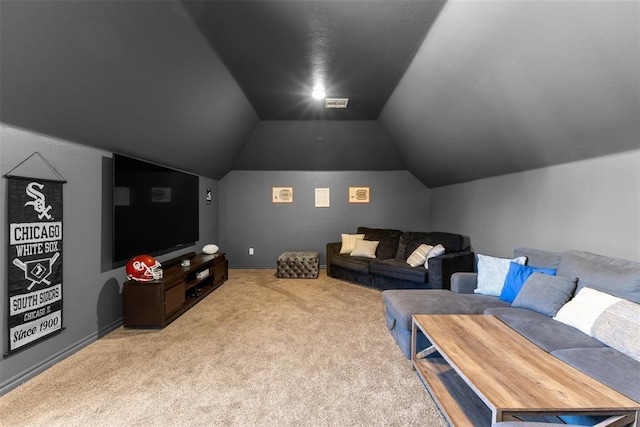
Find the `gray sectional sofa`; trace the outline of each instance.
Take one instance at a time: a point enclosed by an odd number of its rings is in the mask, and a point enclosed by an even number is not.
[[[526,256],[528,266],[557,269],[557,280],[566,280],[575,283],[575,290],[567,296],[570,302],[558,304],[560,311],[543,314],[537,305],[548,305],[552,288],[530,286],[529,278],[520,292],[528,292],[527,303],[521,305],[519,296],[511,303],[502,300],[498,297],[473,293],[477,286],[478,273],[456,273],[451,278],[451,290],[387,290],[382,293],[385,310],[387,327],[406,357],[410,358],[412,314],[484,314],[496,316],[516,331],[552,355],[634,400],[640,402],[640,335],[639,331],[640,317],[640,263],[607,257],[579,251],[570,251],[559,253],[527,248],[516,248],[513,257]],[[628,311],[626,316],[615,314],[607,317],[601,324],[599,339],[559,320],[564,306],[577,301],[576,295],[584,288],[590,288],[622,299],[620,307]],[[621,351],[606,344],[602,341],[618,343],[622,337]],[[535,295],[531,298],[531,290],[539,291],[539,302]],[[424,340],[417,345],[421,348],[425,347],[428,343]]]
[[[399,230],[362,227],[358,227],[356,234],[364,234],[364,240],[379,241],[374,258],[369,258],[340,253],[342,242],[331,242],[326,244],[326,267],[328,276],[358,283],[381,290],[392,289],[449,289],[451,275],[456,272],[472,272],[474,267],[474,254],[464,247],[464,239],[462,235],[445,232],[403,232]],[[421,244],[435,245],[442,244],[447,252],[428,260],[428,269],[423,266],[412,267],[406,263],[407,259]]]

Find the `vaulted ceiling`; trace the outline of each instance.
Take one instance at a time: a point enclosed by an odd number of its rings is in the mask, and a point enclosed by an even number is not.
[[[445,0],[422,1],[386,0],[380,1],[184,1],[185,6],[213,48],[223,60],[246,95],[261,120],[376,120],[442,7]],[[315,100],[310,95],[316,82],[322,84],[328,97],[349,98],[348,109],[325,109],[323,100]]]
[[[588,1],[376,0],[314,1],[124,0],[80,2],[58,0],[0,1],[0,120],[4,123],[102,149],[131,155],[219,179],[233,169],[278,170],[409,170],[429,188],[640,148],[640,3],[636,1]],[[311,88],[321,80],[329,97],[349,97],[347,109],[326,111],[322,102],[310,98]]]

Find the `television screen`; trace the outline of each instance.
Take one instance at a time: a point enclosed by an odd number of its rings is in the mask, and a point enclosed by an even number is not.
[[[142,254],[158,255],[192,245],[199,239],[199,207],[198,203],[199,181],[198,176],[117,154],[113,154],[114,176],[113,201],[114,201],[113,256],[114,265],[123,265],[134,256]]]

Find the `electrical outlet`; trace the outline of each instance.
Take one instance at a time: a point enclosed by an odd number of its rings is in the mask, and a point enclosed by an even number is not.
[[[254,255],[254,248],[250,247],[248,251],[249,255]]]

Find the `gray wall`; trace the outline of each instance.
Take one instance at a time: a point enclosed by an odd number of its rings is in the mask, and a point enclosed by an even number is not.
[[[231,268],[275,268],[278,255],[284,251],[297,250],[320,251],[320,263],[325,266],[325,243],[339,241],[342,233],[354,233],[358,226],[396,228],[407,231],[427,231],[428,221],[429,190],[407,171],[362,172],[232,171],[219,182],[221,202],[220,211],[220,248],[227,253]],[[347,202],[348,186],[370,186],[371,202],[367,204],[351,204]],[[294,202],[290,204],[273,204],[271,198],[273,186],[294,186]],[[330,208],[314,208],[315,188],[330,188]],[[248,255],[248,247],[256,248],[253,256]]]
[[[510,256],[514,247],[526,246],[559,251],[576,249],[640,262],[640,150],[629,152],[460,184],[432,189],[430,207],[430,228],[463,233],[470,236],[472,245],[476,252],[498,256]]]
[[[110,176],[111,153],[32,133],[3,125],[0,129],[0,174],[4,175],[32,154],[38,152],[53,165],[68,182],[63,186],[64,220],[63,290],[64,296],[64,331],[60,334],[13,355],[0,360],[0,395],[121,324],[122,310],[120,288],[124,278],[124,268],[110,269],[111,241],[111,216]],[[200,177],[202,200],[200,211],[200,241],[193,247],[159,257],[160,261],[187,251],[200,251],[203,242],[217,241],[217,202],[219,198],[216,181]],[[3,207],[0,211],[0,263],[2,296],[0,300],[0,339],[4,353],[7,349],[6,313],[7,277],[7,256],[6,181],[0,185],[0,199]],[[214,203],[210,205],[205,204],[205,188],[213,188]]]
[[[299,170],[319,171],[348,170],[370,171],[375,170],[406,170],[406,164],[393,142],[378,121],[261,121],[249,138],[234,165],[234,170]]]
[[[5,123],[109,151],[115,151],[191,172],[217,180],[227,173],[258,120],[244,93],[222,61],[203,36],[179,1],[59,1],[3,2],[0,22],[2,46],[0,50],[1,119]]]

